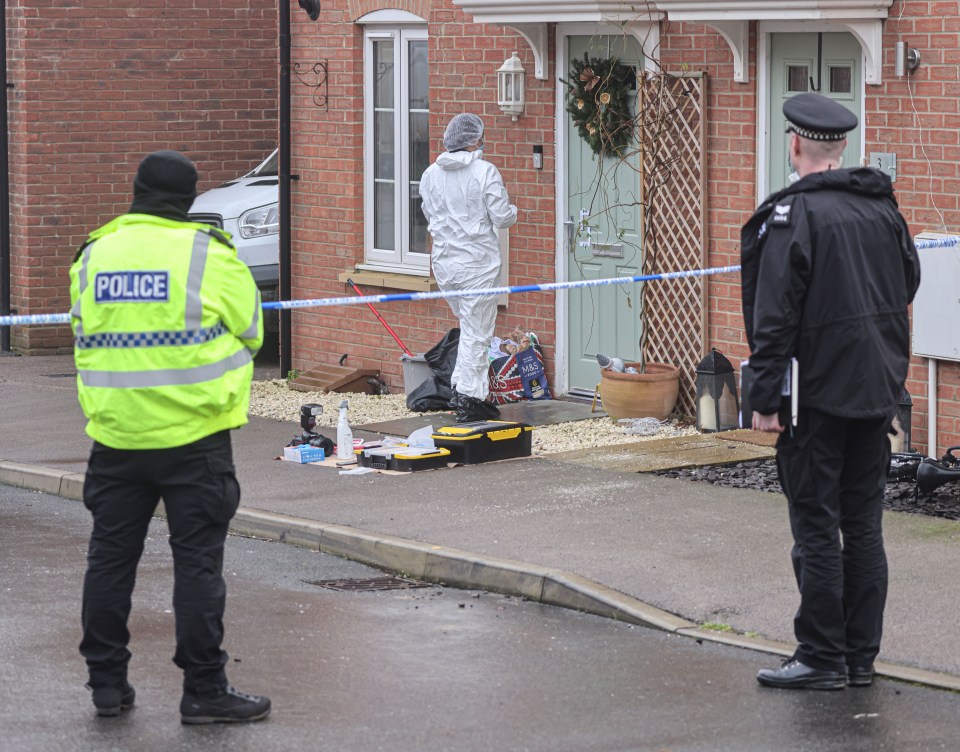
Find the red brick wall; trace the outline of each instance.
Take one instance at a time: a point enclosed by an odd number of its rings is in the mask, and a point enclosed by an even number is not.
[[[555,167],[554,49],[549,50],[550,71],[547,82],[532,78],[533,58],[527,43],[498,27],[472,24],[458,8],[447,2],[434,4],[429,16],[432,128],[436,155],[445,122],[454,114],[467,109],[484,117],[488,158],[499,167],[521,216],[511,233],[511,284],[554,279]],[[958,163],[960,159],[960,120],[957,37],[960,24],[955,3],[920,2],[902,5],[895,3],[885,24],[883,86],[866,86],[866,150],[898,153],[897,193],[912,230],[960,231]],[[298,42],[314,48],[322,39],[331,61],[331,107],[319,111],[301,94],[294,118],[302,132],[294,137],[295,170],[306,177],[295,189],[295,297],[316,297],[349,293],[336,276],[363,259],[362,174],[362,31],[352,23],[358,14],[384,6],[377,0],[351,3],[351,10],[326,4],[320,23]],[[662,67],[666,70],[703,70],[708,75],[707,189],[709,266],[739,264],[739,230],[757,204],[756,25],[752,25],[748,84],[733,82],[732,52],[721,36],[702,24],[666,23],[661,28]],[[380,367],[392,387],[400,387],[399,349],[367,309],[354,307],[295,312],[294,365],[301,369],[349,354],[353,367]],[[749,355],[743,330],[738,275],[709,279],[709,345],[719,347],[733,362]],[[415,352],[425,351],[455,321],[444,303],[384,304],[382,313]],[[516,295],[498,319],[498,332],[510,331],[517,324],[542,334],[550,357],[555,352],[553,295]],[[527,70],[528,102],[525,115],[515,124],[495,106],[496,68],[516,48]],[[960,443],[960,424],[952,403],[960,396],[960,366],[943,364],[940,383],[940,445]],[[908,386],[914,398],[914,444],[924,445],[927,407],[925,361],[914,360]],[[923,65],[909,80],[893,77],[894,43],[899,37],[922,50]],[[537,143],[544,145],[544,170],[531,170],[530,151]],[[422,0],[388,4],[422,12]]]
[[[901,208],[914,234],[925,230],[955,234],[960,233],[960,173],[957,166],[960,162],[960,51],[960,16],[955,2],[895,2],[890,9],[883,36],[884,80],[881,87],[867,86],[866,152],[893,152],[897,154],[897,179],[894,185]],[[939,368],[937,449],[930,450],[938,455],[943,447],[960,444],[960,364],[941,362]],[[907,387],[914,400],[913,425],[914,443],[922,448],[927,444],[928,397],[927,359],[915,358],[911,366]],[[900,40],[921,51],[921,66],[905,79],[894,76],[895,44]]]
[[[667,73],[685,70],[702,71],[707,74],[706,196],[708,223],[706,265],[710,267],[737,265],[740,260],[740,228],[756,207],[756,108],[757,104],[755,54],[751,51],[748,83],[738,83],[733,80],[732,54],[728,45],[719,34],[700,24],[667,23],[662,29],[661,46],[661,67]],[[741,313],[739,274],[708,277],[708,322],[707,347],[716,347],[734,363],[749,356]],[[756,47],[754,36],[750,46]]]
[[[960,163],[960,44],[960,17],[955,3],[913,2],[893,5],[884,26],[882,86],[865,85],[866,103],[865,152],[892,152],[898,154],[896,190],[902,210],[914,234],[925,230],[960,233],[960,175],[956,166]],[[662,40],[662,62],[666,71],[684,66],[708,72],[708,164],[709,266],[739,264],[739,229],[756,205],[756,27],[751,28],[750,83],[738,84],[732,80],[731,54],[723,38],[699,24],[666,24]],[[739,278],[712,278],[709,283],[709,342],[734,360],[749,355],[742,327]],[[960,364],[940,363],[938,446],[960,444]],[[927,359],[913,358],[907,385],[914,401],[914,445],[924,448],[927,442]],[[907,79],[894,76],[895,43],[900,39],[922,51],[921,67]]]
[[[12,307],[22,314],[68,311],[68,269],[75,250],[89,231],[128,208],[135,169],[142,155],[163,147],[183,151],[196,162],[201,174],[201,191],[251,168],[277,144],[277,3],[258,0],[148,0],[126,4],[110,0],[8,0],[9,48],[10,116]],[[13,347],[28,353],[71,349],[67,327],[13,328]]]
[[[450,117],[465,110],[478,114],[485,122],[485,157],[500,169],[513,203],[517,204],[521,218],[510,231],[510,285],[554,280],[554,91],[552,82],[534,79],[532,54],[524,40],[497,27],[473,24],[451,3],[435,3],[428,17],[432,159],[442,150],[442,133]],[[362,102],[363,31],[351,14],[375,10],[380,6],[370,2],[354,5],[326,3],[318,23],[298,28],[295,45],[315,49],[322,39],[324,54],[329,60],[331,98],[328,109],[316,108],[306,95],[296,95],[294,120],[293,169],[304,177],[293,189],[294,298],[311,298],[354,294],[336,275],[363,261],[363,143]],[[302,372],[316,365],[337,362],[343,353],[349,356],[345,364],[357,368],[378,368],[394,392],[402,389],[401,349],[365,305],[294,311],[293,366]],[[416,353],[427,351],[456,321],[445,301],[384,303],[377,308],[409,348]],[[498,316],[497,333],[507,333],[517,326],[538,332],[551,360],[555,350],[554,296],[542,294],[514,295]],[[524,114],[515,124],[496,107],[496,72],[513,50],[517,50],[527,72],[527,106]],[[532,145],[544,145],[544,170],[532,169]],[[389,2],[389,6],[417,12],[414,2]],[[397,291],[363,286],[365,294]]]

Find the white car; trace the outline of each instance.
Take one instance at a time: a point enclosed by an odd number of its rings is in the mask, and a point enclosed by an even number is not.
[[[279,227],[278,150],[276,150],[249,173],[198,195],[189,211],[190,219],[223,229],[230,233],[240,259],[248,265],[265,301],[278,299],[279,281]],[[265,318],[265,324],[270,331],[278,330],[278,314],[272,310]]]

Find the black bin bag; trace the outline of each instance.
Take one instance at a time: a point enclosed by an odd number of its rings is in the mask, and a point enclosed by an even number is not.
[[[432,375],[412,391],[407,397],[406,402],[408,409],[417,412],[424,412],[450,409],[449,404],[453,394],[450,380],[456,364],[460,332],[460,328],[453,328],[432,348],[424,354],[424,359],[432,371]]]

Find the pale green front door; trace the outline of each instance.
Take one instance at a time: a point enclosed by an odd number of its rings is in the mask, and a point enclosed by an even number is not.
[[[848,32],[831,32],[827,33],[775,33],[771,35],[770,102],[768,123],[770,136],[767,178],[768,193],[779,190],[786,185],[791,171],[788,162],[789,137],[785,132],[786,120],[782,113],[782,106],[785,100],[799,93],[815,91],[840,103],[861,119],[862,59],[863,53],[860,43]],[[848,143],[843,156],[843,164],[847,167],[859,165],[861,150],[861,130],[859,126],[848,134]]]
[[[642,266],[640,187],[639,159],[635,156],[622,160],[597,156],[580,137],[570,115],[565,115],[566,171],[567,268],[569,280],[598,279],[638,275]],[[639,283],[570,289],[568,295],[569,390],[591,393],[600,379],[596,353],[629,361],[639,359],[640,322],[639,313]],[[639,41],[626,35],[597,36],[567,36],[568,61],[583,57],[585,51],[593,58],[617,58],[623,64],[640,71],[643,61]]]

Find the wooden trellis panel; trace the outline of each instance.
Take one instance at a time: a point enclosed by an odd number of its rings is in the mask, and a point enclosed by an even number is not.
[[[706,78],[703,73],[681,74],[646,74],[640,86],[642,122],[638,130],[641,135],[641,173],[644,213],[644,274],[704,268],[706,260],[707,230],[705,176]],[[695,387],[695,370],[706,349],[707,324],[706,281],[702,276],[645,283],[644,300],[647,326],[641,343],[646,361],[676,364],[681,370],[678,412],[692,416],[696,414]]]

